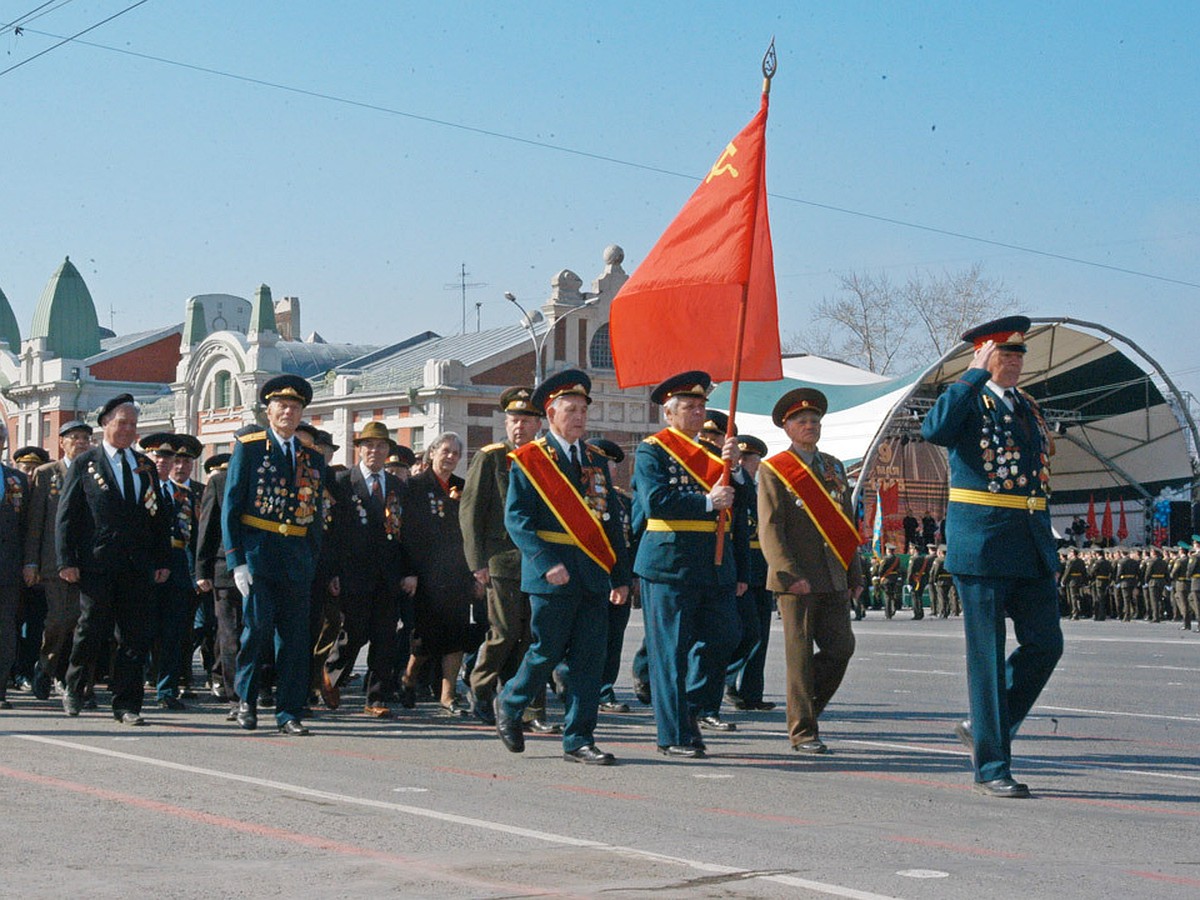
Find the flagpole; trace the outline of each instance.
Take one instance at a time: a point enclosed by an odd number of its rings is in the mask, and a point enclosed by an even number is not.
[[[742,285],[735,342],[735,354],[730,393],[726,441],[736,436],[735,420],[740,384],[745,330],[749,298],[748,291],[750,276],[748,269],[746,281]],[[768,103],[771,81],[778,67],[773,37],[762,61],[763,84],[762,89],[762,102],[764,106]],[[714,559],[716,565],[720,567],[723,557],[725,527],[729,518],[729,510],[722,510],[718,515],[716,544]],[[728,485],[731,478],[732,461],[725,458],[722,475],[718,481],[718,485]],[[751,225],[749,245],[752,255],[758,218],[757,208]],[[760,179],[765,177],[764,166],[760,162],[758,169]],[[765,153],[765,139],[761,142],[760,153]]]

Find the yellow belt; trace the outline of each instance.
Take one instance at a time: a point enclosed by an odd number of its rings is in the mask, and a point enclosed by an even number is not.
[[[244,514],[240,516],[240,523],[265,531],[292,537],[305,537],[308,527],[277,522],[259,518],[254,516]]]
[[[668,520],[652,518],[647,520],[646,530],[656,532],[701,532],[716,533],[718,523],[714,520]],[[729,522],[725,523],[725,531],[729,530]]]
[[[1035,511],[1045,511],[1047,507],[1046,497],[1005,494],[958,488],[949,488],[949,501],[995,507],[1022,509],[1027,510],[1031,513]]]
[[[536,537],[550,543],[576,546],[575,540],[569,535],[563,532],[559,532],[540,530],[536,530]]]
[[[761,549],[761,542],[757,540],[751,540],[749,543],[749,547],[752,549]]]
[[[184,541],[177,539],[172,539],[171,544],[172,548],[177,549],[183,549],[188,545]]]

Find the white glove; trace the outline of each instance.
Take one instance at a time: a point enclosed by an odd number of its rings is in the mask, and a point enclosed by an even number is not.
[[[236,587],[243,597],[248,597],[253,580],[248,564],[242,564],[234,568],[233,575]]]

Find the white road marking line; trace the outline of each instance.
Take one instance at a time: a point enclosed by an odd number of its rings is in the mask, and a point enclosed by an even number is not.
[[[1130,717],[1175,721],[1200,723],[1200,716],[1176,716],[1161,714],[1117,711],[1039,705],[1034,708],[1050,711]]]
[[[886,671],[896,673],[933,675],[946,676],[959,676],[961,673],[939,670],[921,670],[894,668],[891,668]]]
[[[1190,672],[1200,672],[1200,667],[1187,667],[1164,665],[1135,665],[1134,668],[1141,669]]]
[[[896,900],[892,897],[858,890],[852,888],[779,874],[758,874],[751,870],[660,854],[635,848],[615,845],[402,804],[330,792],[277,781],[136,755],[38,735],[9,732],[8,736],[20,739],[196,775],[236,782],[329,801],[391,811],[468,827],[492,831],[548,843],[588,849],[654,862],[669,863],[708,873],[741,876],[804,889],[851,900]]]

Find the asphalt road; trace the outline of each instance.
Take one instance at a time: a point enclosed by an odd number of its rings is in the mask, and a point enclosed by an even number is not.
[[[490,728],[436,716],[428,705],[389,723],[365,719],[357,689],[347,692],[342,709],[315,717],[309,738],[283,738],[267,728],[248,734],[223,721],[224,705],[200,700],[184,713],[148,709],[149,728],[118,727],[104,711],[67,719],[55,703],[9,694],[17,709],[0,713],[0,895],[17,897],[274,897],[332,893],[339,897],[464,897],[593,896],[1002,898],[1197,897],[1200,871],[1200,633],[1183,634],[1173,624],[1065,622],[1065,657],[1014,747],[1016,773],[1036,794],[1028,801],[995,800],[972,793],[966,753],[950,732],[966,706],[963,646],[959,621],[893,619],[874,612],[855,627],[859,647],[841,691],[822,720],[829,757],[799,757],[788,749],[782,711],[729,714],[739,731],[708,737],[710,760],[670,762],[656,754],[651,713],[627,695],[631,713],[602,716],[597,743],[620,758],[617,767],[595,768],[565,763],[556,738],[533,737],[524,755],[506,753]],[[782,635],[776,622],[768,664],[768,696],[778,702],[783,681]],[[643,633],[636,613],[625,642],[628,661]]]

